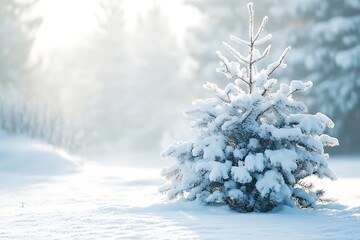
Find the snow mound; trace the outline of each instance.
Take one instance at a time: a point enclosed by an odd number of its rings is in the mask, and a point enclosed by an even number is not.
[[[11,136],[1,132],[0,135],[0,172],[5,173],[15,173],[23,175],[43,175],[41,176],[49,175],[69,173],[77,170],[80,161],[74,157],[71,156],[62,150],[36,140],[34,140],[24,136]]]
[[[158,193],[158,185],[164,181],[159,177],[159,168],[150,168],[128,167],[116,165],[102,165],[86,162],[80,171],[73,174],[62,175],[47,181],[21,189],[0,189],[0,227],[0,239],[34,239],[38,240],[59,239],[168,239],[178,240],[187,239],[239,239],[239,235],[246,239],[290,239],[295,240],[312,239],[323,240],[336,239],[359,240],[360,232],[360,188],[356,187],[360,185],[360,171],[349,178],[346,173],[360,167],[359,155],[352,159],[340,157],[329,162],[334,169],[341,167],[339,180],[333,182],[328,179],[318,180],[317,184],[326,191],[325,197],[331,199],[338,199],[334,202],[318,205],[316,209],[300,209],[287,206],[279,206],[269,213],[256,213],[244,214],[231,211],[228,206],[215,206],[209,207],[198,201],[187,201],[183,199],[170,202],[164,202],[163,196]],[[231,192],[235,197],[237,192]],[[242,166],[245,172],[246,167]]]

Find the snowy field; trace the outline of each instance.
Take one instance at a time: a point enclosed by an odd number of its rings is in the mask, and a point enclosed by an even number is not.
[[[327,196],[337,200],[333,203],[320,205],[317,210],[300,210],[286,207],[266,214],[258,213],[242,214],[233,212],[225,207],[206,207],[193,202],[180,201],[171,203],[166,202],[157,190],[163,181],[158,175],[162,167],[127,167],[116,165],[99,165],[93,162],[81,161],[49,147],[24,139],[17,138],[10,140],[0,140],[0,239],[143,239],[302,239],[360,239],[360,157],[344,157],[331,160],[330,164],[340,179],[334,182],[322,181],[317,184],[327,189]],[[158,159],[153,160],[159,164]]]

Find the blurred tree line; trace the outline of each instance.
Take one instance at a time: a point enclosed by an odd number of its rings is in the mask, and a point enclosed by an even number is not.
[[[135,26],[130,29],[126,18],[123,0],[98,0],[99,7],[94,13],[97,19],[97,25],[91,33],[81,37],[80,41],[72,47],[70,51],[64,51],[54,50],[46,69],[40,67],[37,71],[36,78],[31,86],[32,94],[61,108],[63,116],[72,123],[74,144],[80,145],[78,151],[88,154],[106,151],[132,152],[159,151],[160,143],[166,129],[170,129],[174,123],[181,117],[181,112],[185,105],[186,87],[187,82],[183,80],[182,62],[186,57],[171,28],[168,24],[166,12],[158,5],[154,3],[146,14],[136,16]]]
[[[123,151],[159,149],[159,143],[168,129],[181,130],[181,110],[190,104],[190,100],[201,96],[205,91],[201,90],[201,85],[208,81],[224,86],[228,81],[214,71],[219,62],[214,51],[223,49],[222,44],[230,34],[242,36],[247,32],[247,18],[246,3],[238,0],[188,0],[184,3],[197,9],[202,15],[202,20],[197,26],[187,29],[184,46],[180,45],[169,22],[167,14],[161,6],[155,3],[146,15],[138,15],[133,29],[128,29],[123,0],[100,0],[96,13],[98,25],[94,32],[85,36],[69,51],[51,51],[51,61],[46,67],[41,63],[29,63],[37,31],[41,25],[41,16],[35,16],[33,10],[39,2],[34,0],[1,0],[0,5],[0,68],[1,106],[0,127],[9,133],[25,134],[74,151],[105,148],[111,146]],[[286,81],[293,79],[312,80],[315,86],[306,98],[311,112],[322,111],[331,117],[337,125],[333,133],[340,139],[340,146],[335,150],[339,153],[359,153],[360,135],[360,37],[360,0],[334,0],[330,1],[312,0],[269,0],[253,1],[257,16],[269,15],[268,30],[273,33],[272,56],[276,57],[285,46],[293,45],[287,60],[288,68],[281,71],[277,77]],[[188,64],[189,55],[195,64],[191,69]],[[258,17],[256,25],[262,20]]]
[[[32,17],[30,13],[36,1],[28,2],[22,2],[11,0],[2,0],[0,3],[0,44],[1,48],[0,55],[0,82],[2,85],[10,83],[15,84],[26,84],[26,77],[31,69],[28,63],[28,60],[32,47],[35,38],[36,30],[41,23],[41,19],[38,17]]]

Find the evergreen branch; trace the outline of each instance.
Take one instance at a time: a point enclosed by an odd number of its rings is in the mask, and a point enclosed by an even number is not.
[[[251,110],[246,111],[243,115],[242,119],[240,119],[240,124],[243,124],[250,116],[254,111],[255,105],[256,104],[254,104],[251,109]],[[257,102],[259,102],[258,100]],[[245,114],[245,118],[244,116]]]
[[[230,70],[227,62],[222,55],[218,52],[217,51],[218,55],[218,56],[220,60],[223,64],[223,68],[224,66],[227,73],[231,74],[231,71]]]
[[[274,71],[278,69],[279,67],[284,66],[284,60],[289,51],[290,51],[291,47],[289,47],[291,46],[287,47],[281,55],[278,61],[268,66],[266,70],[267,76],[270,77]]]
[[[248,6],[249,18],[249,35],[250,41],[252,44],[253,40],[253,32],[254,26],[253,28],[254,18],[253,3],[251,2],[252,3],[248,3],[247,8]]]
[[[238,43],[243,44],[249,46],[250,46],[250,42],[248,42],[242,39],[238,38],[235,36],[234,35],[230,35],[230,37],[229,38],[234,41]]]
[[[231,91],[231,89],[228,89],[224,91],[218,88],[219,87],[215,84],[207,82],[207,83],[203,85],[204,88],[212,91],[215,92],[216,96],[221,100],[227,103],[230,103],[231,101],[229,94]],[[226,95],[227,99],[226,99],[224,95]]]
[[[279,111],[276,109],[276,105],[280,104],[279,103],[279,101],[277,101],[267,107],[259,113],[255,119],[255,121],[258,121],[261,116],[271,109],[272,109],[277,113],[279,114],[277,115],[280,115]]]
[[[230,53],[237,59],[241,62],[245,64],[249,64],[249,61],[237,51],[228,44],[225,42],[223,42],[223,44]]]
[[[249,74],[249,93],[252,93],[252,89],[253,81],[252,83],[253,67],[253,51],[254,45],[253,41],[251,41],[250,50],[250,61],[248,66]]]
[[[253,65],[252,61],[253,57],[253,52],[254,44],[253,37],[253,33],[254,25],[253,27],[254,22],[254,18],[253,3],[250,3],[246,6],[248,7],[249,17],[249,34],[250,44],[249,48],[250,48],[249,54],[250,56],[250,60],[248,64],[249,80],[249,93],[253,92],[252,91],[252,81],[253,69],[252,65]]]
[[[272,34],[269,34],[259,40],[257,40],[254,42],[254,46],[258,46],[263,44],[268,41],[272,38]]]
[[[290,86],[290,90],[293,89],[287,96],[289,97],[290,96],[294,93],[298,91],[304,91],[308,88],[312,86],[312,82],[310,81],[309,81],[305,83],[302,82],[298,80],[295,80],[291,82]]]
[[[258,121],[260,117],[272,108],[274,108],[275,104],[273,104],[271,105],[263,110],[263,111],[260,112],[255,119],[256,123]]]
[[[255,61],[254,59],[252,63],[255,63],[260,61],[267,56],[270,51],[271,47],[271,45],[267,45],[269,46],[264,50],[263,54],[257,59]]]
[[[234,77],[234,75],[231,73],[230,68],[228,64],[228,62],[225,57],[222,56],[220,52],[217,52],[217,54],[220,60],[223,64],[224,69],[225,67],[226,73],[227,73],[231,75],[231,77]],[[249,82],[241,76],[237,74],[235,76],[244,82],[246,84],[249,86]]]
[[[244,115],[246,116],[244,117],[242,117],[244,118],[240,120],[240,124],[242,124],[246,121],[253,111],[253,109],[249,110],[251,111],[247,111]]]
[[[303,90],[304,89],[296,89],[294,90],[287,95],[287,97],[289,97],[293,94],[298,91]]]
[[[264,96],[265,96],[267,92],[271,89],[276,82],[273,81],[271,82],[270,83],[264,90],[261,95]]]
[[[255,42],[258,38],[260,34],[264,29],[265,25],[268,20],[268,18],[266,15],[263,19],[261,24],[254,38],[254,40]]]
[[[249,86],[250,86],[250,83],[247,81],[242,77],[238,75],[235,76],[238,77],[238,78]]]

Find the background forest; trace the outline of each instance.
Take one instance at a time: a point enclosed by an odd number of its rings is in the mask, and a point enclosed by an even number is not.
[[[257,44],[257,52],[229,39],[230,34],[243,39],[252,35],[249,30],[247,0],[0,0],[0,239],[238,239],[240,235],[247,239],[360,239],[360,183],[360,0],[253,0],[256,30],[266,14],[269,18],[262,36],[272,34],[270,55],[262,61],[258,61],[266,45]],[[232,67],[224,74],[248,77],[248,90],[255,82],[254,95],[245,94],[224,75],[216,71],[220,61],[215,51],[220,51]],[[289,45],[293,46],[285,58],[286,69],[268,72],[266,78],[251,73],[250,62],[255,61],[258,71],[275,62]],[[255,55],[254,60],[241,60],[241,69],[222,41],[231,45],[236,53]],[[219,90],[217,100],[197,101],[198,105],[192,105],[194,100],[215,97],[201,86],[208,82],[219,85],[206,84],[213,90],[228,88],[227,97]],[[182,111],[192,107],[198,108],[200,115],[193,111],[200,128],[196,131]],[[334,124],[317,111],[326,114],[336,125],[322,134],[324,129]],[[196,201],[170,200],[165,197],[184,197]],[[330,136],[338,138],[340,145],[322,150],[323,146],[338,145]],[[243,75],[245,62],[249,63],[249,75]],[[261,41],[250,37],[251,46]],[[256,211],[248,215],[236,212],[229,208],[242,212]],[[167,147],[178,140],[184,142]],[[306,104],[309,114],[303,113]],[[312,207],[304,209],[289,206]],[[271,210],[270,214],[257,212]]]
[[[201,87],[207,80],[223,86],[228,83],[227,79],[214,71],[219,62],[214,51],[223,49],[222,42],[231,34],[242,36],[247,30],[246,5],[244,1],[232,0],[221,1],[209,0],[166,1],[96,0],[57,1],[53,0],[6,0],[0,2],[0,39],[1,43],[0,60],[0,128],[5,132],[16,135],[24,135],[44,141],[73,153],[89,157],[108,155],[117,157],[129,152],[158,154],[163,146],[174,139],[180,140],[192,134],[188,132],[187,120],[181,115],[182,109],[190,106],[192,101],[206,93]],[[279,72],[276,77],[286,81],[294,79],[310,80],[315,83],[304,99],[312,113],[320,111],[332,118],[336,125],[331,134],[339,138],[340,146],[330,150],[336,154],[355,154],[360,152],[360,53],[360,0],[337,0],[327,1],[313,0],[273,1],[254,1],[257,16],[269,15],[268,30],[273,33],[273,56],[290,44],[292,49],[287,58],[288,68]]]

